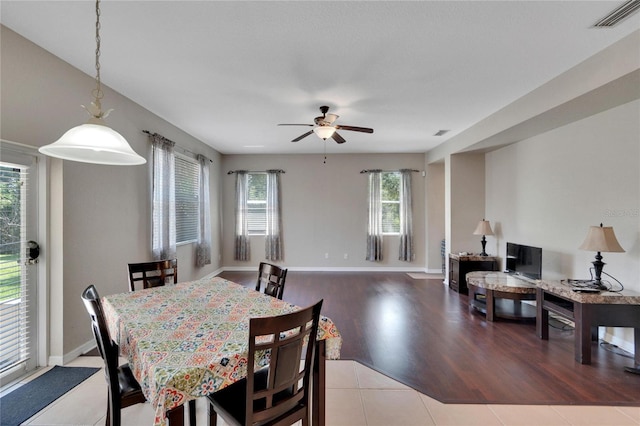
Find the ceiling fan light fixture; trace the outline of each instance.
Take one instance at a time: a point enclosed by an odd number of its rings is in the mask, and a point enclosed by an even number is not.
[[[313,132],[317,134],[321,139],[325,140],[331,137],[332,137],[336,130],[336,128],[332,126],[318,126],[314,127]]]

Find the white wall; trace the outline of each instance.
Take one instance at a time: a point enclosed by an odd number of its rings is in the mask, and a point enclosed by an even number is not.
[[[212,158],[211,184],[213,247],[213,265],[195,269],[192,244],[178,248],[179,278],[183,281],[200,277],[221,268],[218,259],[220,253],[219,182],[220,154],[116,92],[104,87],[103,108],[115,108],[106,121],[127,139],[135,151],[147,158],[147,165],[127,167],[94,165],[49,159],[50,213],[48,247],[43,247],[42,258],[49,261],[48,275],[43,282],[49,286],[50,301],[49,332],[50,359],[57,363],[75,355],[82,346],[93,339],[80,295],[87,285],[94,284],[103,295],[127,291],[127,262],[151,260],[150,232],[151,167],[150,144],[142,129],[160,133],[191,151]],[[80,105],[90,103],[95,80],[8,29],[1,26],[1,102],[2,120],[0,139],[37,147],[53,142],[67,130],[86,121],[88,117]]]
[[[347,269],[380,268],[405,270],[425,270],[425,179],[422,175],[424,156],[415,154],[347,154],[343,155],[329,155],[325,164],[322,155],[225,155],[222,162],[223,176],[223,264],[232,269],[257,267],[258,262],[264,260],[264,236],[251,237],[251,260],[247,262],[234,261],[234,237],[235,175],[225,175],[230,170],[262,170],[275,168],[285,170],[285,174],[281,175],[281,197],[284,228],[284,259],[280,264],[298,269]],[[384,260],[380,262],[366,262],[367,193],[368,175],[359,173],[362,169],[376,169],[391,170],[407,168],[420,170],[412,175],[413,215],[415,260],[411,262],[398,261],[398,236],[384,236]]]
[[[589,270],[596,254],[577,249],[586,236],[589,226],[599,225],[612,226],[625,253],[603,253],[604,270],[622,282],[625,288],[640,292],[640,101],[637,100],[487,154],[486,155],[486,215],[496,222],[495,250],[504,258],[506,241],[541,247],[543,251],[543,279],[590,278]],[[624,334],[619,330],[611,332],[629,342],[633,342],[632,332]]]

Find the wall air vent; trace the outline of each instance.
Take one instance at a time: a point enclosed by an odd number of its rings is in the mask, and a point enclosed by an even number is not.
[[[442,136],[448,132],[450,131],[448,130],[441,130],[437,131],[434,135],[435,136]]]
[[[640,0],[629,0],[614,10],[609,14],[594,24],[593,27],[612,27],[639,10],[640,8]]]

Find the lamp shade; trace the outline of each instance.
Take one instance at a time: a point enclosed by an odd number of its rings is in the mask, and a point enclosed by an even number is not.
[[[474,229],[473,235],[493,235],[493,232],[490,225],[490,222],[483,219],[478,224],[475,230]]]
[[[618,242],[612,227],[603,227],[602,224],[599,226],[592,226],[590,227],[586,238],[579,248],[583,250],[601,252],[625,252]]]
[[[105,165],[137,165],[146,163],[146,159],[137,154],[120,134],[103,124],[95,124],[103,120],[92,120],[93,122],[74,127],[66,132],[54,143],[39,148],[40,152],[46,155],[66,160]]]
[[[321,139],[325,140],[329,138],[334,134],[336,130],[335,127],[331,126],[315,126],[313,130]]]

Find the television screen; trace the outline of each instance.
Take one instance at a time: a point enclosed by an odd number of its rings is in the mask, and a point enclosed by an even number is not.
[[[534,247],[530,246],[507,242],[506,255],[506,271],[512,273],[534,279],[541,279],[542,259],[542,249],[538,247]]]

